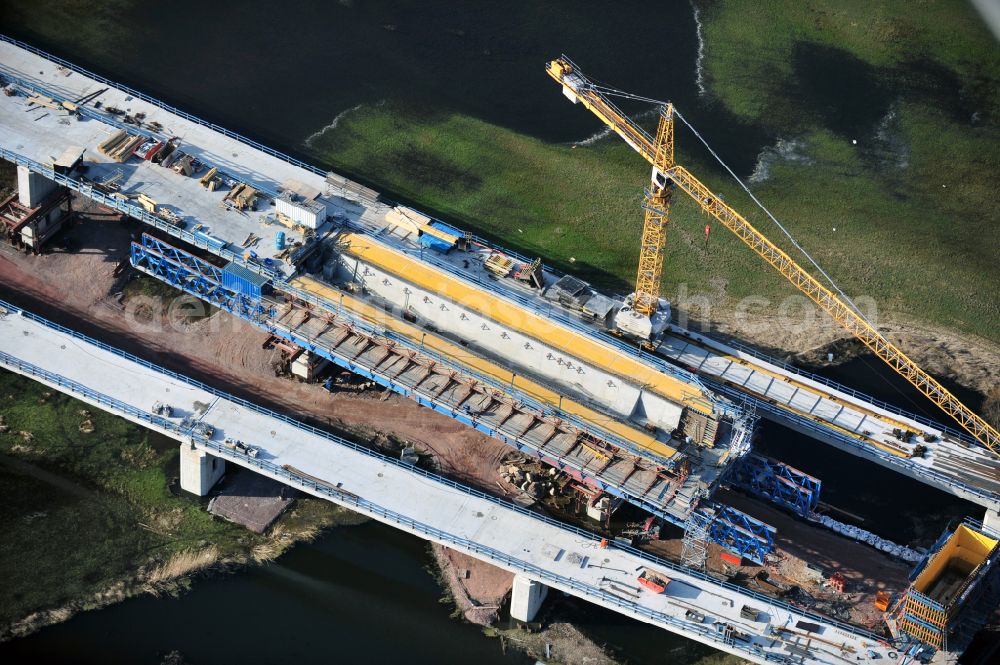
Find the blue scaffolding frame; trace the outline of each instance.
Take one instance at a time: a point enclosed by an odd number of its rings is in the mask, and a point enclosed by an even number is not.
[[[790,510],[806,518],[817,509],[820,501],[821,481],[782,462],[753,453],[748,453],[733,471],[731,477],[732,484]]]
[[[710,508],[711,515],[708,527],[708,536],[710,540],[738,554],[742,557],[763,565],[766,556],[774,551],[774,543],[773,534],[777,531],[774,527],[758,520],[732,507],[720,504],[712,504]]]
[[[254,322],[260,322],[274,314],[260,299],[233,289],[224,284],[225,270],[207,262],[144,233],[140,242],[132,242],[130,252],[130,261],[133,266],[173,286],[198,297],[224,310]]]

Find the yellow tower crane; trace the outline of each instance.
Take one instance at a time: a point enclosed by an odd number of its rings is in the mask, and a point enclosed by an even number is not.
[[[632,320],[619,316],[615,322],[622,331],[648,339],[663,327],[654,319],[664,313],[657,311],[671,189],[675,186],[691,196],[702,209],[739,237],[742,241],[903,377],[929,398],[996,456],[1000,456],[1000,433],[982,418],[963,404],[937,381],[886,339],[860,314],[817,280],[683,167],[674,161],[674,110],[671,104],[662,105],[655,138],[633,122],[612,102],[602,89],[591,81],[568,59],[564,56],[547,64],[547,73],[562,86],[565,96],[575,103],[582,103],[652,165],[652,182],[644,205],[646,212],[636,289],[624,310]]]

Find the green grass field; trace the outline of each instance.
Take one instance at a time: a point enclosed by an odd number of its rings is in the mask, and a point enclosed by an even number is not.
[[[758,8],[756,3],[715,2],[703,13],[709,95],[742,119],[765,127],[773,136],[798,140],[805,162],[775,160],[768,179],[755,186],[756,192],[849,294],[875,297],[881,314],[941,325],[999,341],[1000,215],[994,202],[996,177],[1000,170],[1000,131],[996,125],[1000,56],[970,8],[961,2],[923,2],[920,11],[908,11],[912,4],[789,0]],[[580,148],[549,144],[467,116],[423,111],[418,115],[390,103],[356,110],[310,145],[313,158],[357,176],[415,205],[610,288],[626,290],[633,281],[641,226],[641,192],[647,177],[646,165],[615,137]],[[722,229],[716,229],[706,247],[702,233],[706,219],[686,199],[676,204],[664,275],[665,295],[675,297],[679,283],[690,293],[721,292],[728,303],[752,294],[778,299],[795,291]],[[778,231],[753,213],[750,201],[694,150],[694,138],[679,131],[679,159],[778,242]],[[861,99],[847,98],[821,85],[839,71]],[[881,139],[875,126],[860,125],[852,138],[850,121],[876,121],[891,111]],[[869,107],[877,99],[888,105],[873,116]]]
[[[0,414],[7,429],[0,437],[0,527],[5,535],[0,541],[0,569],[5,583],[0,588],[0,628],[33,612],[89,598],[118,582],[135,584],[138,572],[160,566],[176,554],[216,546],[220,561],[248,561],[255,546],[270,547],[275,555],[291,541],[278,545],[237,525],[212,517],[197,498],[171,493],[169,483],[178,473],[177,444],[18,375],[0,371]],[[282,521],[287,533],[306,531],[331,523],[337,510],[330,503],[306,498]],[[80,430],[87,420],[94,429],[88,433]]]

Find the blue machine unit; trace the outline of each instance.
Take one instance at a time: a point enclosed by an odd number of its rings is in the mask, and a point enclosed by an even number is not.
[[[269,278],[256,273],[241,265],[231,262],[221,269],[222,285],[230,290],[258,300],[265,292],[270,282]]]

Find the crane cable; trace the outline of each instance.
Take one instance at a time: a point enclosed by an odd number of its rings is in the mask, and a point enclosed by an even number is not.
[[[877,329],[875,325],[868,319],[860,309],[843,291],[822,267],[818,263],[799,243],[788,230],[775,216],[753,193],[750,189],[721,158],[687,119],[674,107],[673,112],[702,144],[711,155],[748,195],[753,201],[781,231],[793,245],[826,280],[829,284],[860,318],[872,328]],[[599,94],[614,96],[636,101],[649,103],[665,106],[666,102],[636,95],[603,85],[597,85],[592,83],[589,87]]]
[[[786,228],[752,192],[749,188],[719,156],[683,115],[674,108],[674,115],[681,120],[716,160],[732,177],[766,215],[782,232],[792,244],[812,265],[827,281],[840,296],[862,320],[874,329],[876,327],[823,269],[818,263],[798,242]]]

